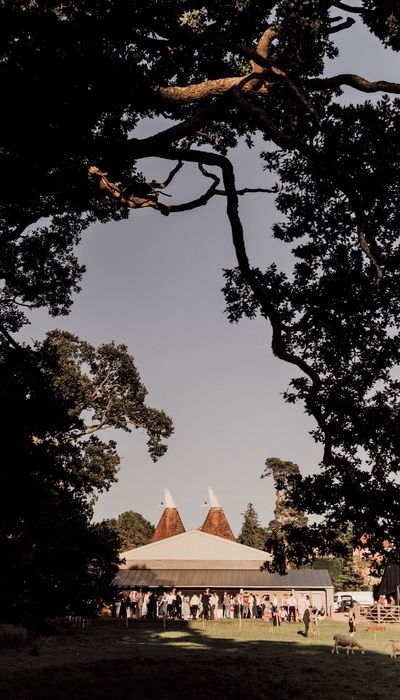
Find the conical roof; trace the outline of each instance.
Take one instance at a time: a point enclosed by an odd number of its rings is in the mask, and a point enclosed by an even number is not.
[[[212,488],[208,486],[208,500],[210,508],[206,518],[200,527],[199,530],[205,533],[227,539],[235,542],[236,540],[222,508]]]
[[[163,500],[164,510],[156,529],[152,538],[152,542],[156,542],[185,532],[184,526],[170,491],[165,486],[164,491],[164,502]]]

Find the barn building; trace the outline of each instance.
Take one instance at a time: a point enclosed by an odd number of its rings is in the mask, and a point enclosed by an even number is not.
[[[240,544],[236,541],[224,512],[213,490],[209,487],[209,511],[203,523],[197,530],[185,531],[180,515],[169,490],[165,488],[164,509],[151,543],[122,553],[125,563],[121,565],[115,582],[119,589],[164,590],[174,588],[190,593],[208,588],[220,593],[224,591],[235,593],[241,589],[271,596],[276,593],[278,600],[286,599],[291,592],[308,594],[314,606],[330,611],[333,600],[333,584],[327,570],[288,571],[286,575],[271,574],[261,568],[272,557],[264,551]]]

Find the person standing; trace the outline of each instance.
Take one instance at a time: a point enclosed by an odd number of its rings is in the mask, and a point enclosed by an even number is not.
[[[147,609],[147,618],[150,619],[156,619],[157,617],[157,606],[158,596],[156,592],[152,591],[149,592],[149,597]]]
[[[354,607],[353,605],[350,609],[349,614],[349,632],[351,636],[355,636],[354,635],[356,631],[356,612]]]
[[[215,592],[211,592],[210,599],[210,605],[211,619],[214,620],[218,619],[219,598],[216,592],[214,591]]]
[[[167,595],[167,612],[168,616],[170,619],[174,619],[176,615],[176,590],[174,587]]]
[[[200,600],[199,596],[195,593],[191,596],[190,601],[190,611],[191,615],[194,620],[197,618],[199,608]]]
[[[189,620],[190,618],[190,607],[189,596],[183,594],[182,597],[182,619],[185,620]]]
[[[208,620],[210,617],[210,593],[208,587],[203,593],[201,599],[203,614],[202,612],[204,619]]]
[[[303,619],[304,612],[306,608],[306,602],[305,598],[304,593],[300,593],[298,600],[298,618],[301,622]]]
[[[255,617],[255,598],[254,596],[250,591],[249,596],[249,618],[252,619]]]
[[[244,618],[248,618],[249,616],[249,596],[247,590],[243,595],[243,610],[242,617]]]
[[[243,597],[244,599],[243,589],[240,589],[239,593],[237,594],[238,606],[238,617],[242,618],[243,616],[243,612],[244,606]]]
[[[182,619],[182,606],[183,600],[182,595],[182,591],[179,590],[176,594],[175,600],[175,604],[176,616],[178,619]]]
[[[229,618],[230,616],[230,611],[231,599],[229,594],[225,591],[223,595],[223,617],[225,618]]]
[[[166,618],[168,613],[168,595],[165,591],[159,599],[159,616],[163,618]]]
[[[290,597],[289,595],[288,604],[288,621],[291,622],[295,622],[296,620],[296,615],[297,601],[294,595],[294,590],[292,590]]]
[[[261,618],[262,616],[262,601],[261,597],[257,592],[255,595],[255,614],[256,618]]]

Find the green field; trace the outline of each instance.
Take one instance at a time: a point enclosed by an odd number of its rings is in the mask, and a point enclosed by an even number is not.
[[[55,700],[94,699],[125,700],[129,698],[218,698],[271,698],[275,700],[359,698],[363,700],[400,697],[400,660],[391,660],[389,639],[400,639],[400,625],[387,626],[383,633],[368,632],[366,624],[360,624],[356,636],[366,648],[366,654],[347,655],[343,649],[338,656],[331,654],[332,637],[335,632],[347,633],[347,622],[322,621],[315,636],[304,638],[300,633],[304,627],[299,624],[286,624],[277,629],[261,621],[243,620],[240,628],[237,620],[202,623],[168,622],[165,629],[161,621],[130,621],[128,630],[120,620],[96,620],[88,630],[61,626],[56,635],[39,639],[36,648],[0,649],[0,700],[29,700],[46,698]]]

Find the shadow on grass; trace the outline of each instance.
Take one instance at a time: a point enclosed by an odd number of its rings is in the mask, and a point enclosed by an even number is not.
[[[297,624],[276,630],[260,621],[245,621],[240,628],[237,621],[197,623],[168,622],[165,629],[160,621],[132,622],[127,630],[118,620],[104,620],[97,623],[89,630],[65,630],[51,640],[43,640],[38,657],[33,658],[19,650],[10,650],[1,667],[3,671],[0,677],[0,697],[4,700],[103,700],[192,698],[254,699],[295,700],[358,698],[368,700],[400,696],[400,662],[389,658],[385,643],[380,654],[374,647],[374,641],[370,637],[366,655],[331,654],[332,634],[340,630],[331,624],[321,628],[320,637],[303,638]]]

